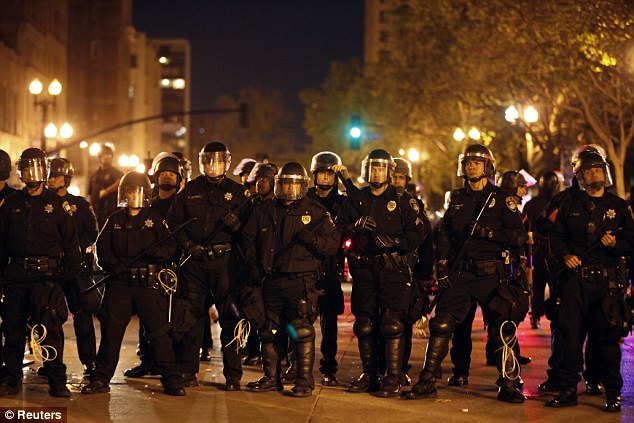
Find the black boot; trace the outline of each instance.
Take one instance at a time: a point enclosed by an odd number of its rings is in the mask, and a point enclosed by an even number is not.
[[[348,389],[348,392],[355,393],[370,392],[374,392],[380,389],[380,382],[381,380],[377,373],[376,350],[376,341],[374,336],[363,338],[358,338],[358,344],[363,371],[363,372],[357,379],[352,382]]]
[[[604,411],[611,412],[621,412],[621,397],[618,395],[607,395],[607,399]]]
[[[550,407],[554,407],[558,408],[561,407],[576,406],[578,405],[576,385],[575,387],[567,388],[560,391],[558,395],[552,398],[547,402],[546,402],[545,406]]]
[[[416,399],[433,398],[437,397],[437,389],[433,373],[429,371],[423,370],[421,373],[419,380],[412,388],[409,392],[404,393],[404,397],[408,399]]]
[[[586,381],[585,383],[586,387],[586,394],[591,396],[595,396],[602,395],[604,392],[603,386],[599,383],[595,383]]]
[[[291,358],[289,366],[281,377],[281,379],[282,383],[286,385],[289,384],[293,384],[295,380],[297,377],[297,362],[295,358]]]
[[[264,375],[262,378],[255,382],[251,382],[246,385],[248,389],[255,392],[281,391],[284,389],[280,378],[280,366],[278,360],[278,356],[274,342],[262,343],[261,349],[262,353],[262,364]]]
[[[511,403],[524,403],[526,399],[522,391],[518,387],[517,382],[518,381],[514,379],[512,380],[508,378],[502,378],[500,382],[499,390],[498,391],[497,400],[506,402]]]
[[[383,381],[381,388],[378,392],[377,396],[386,398],[399,396],[401,392],[401,367],[402,363],[404,342],[403,337],[395,338],[385,339],[385,350],[386,358],[387,374]]]
[[[297,377],[294,383],[295,384],[290,393],[291,396],[298,397],[306,397],[311,395],[315,385],[313,373],[313,368],[315,357],[315,347],[314,336],[311,342],[297,342],[296,346],[297,362]]]

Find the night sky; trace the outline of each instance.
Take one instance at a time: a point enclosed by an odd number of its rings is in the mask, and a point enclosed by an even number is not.
[[[301,128],[303,108],[297,94],[305,88],[318,87],[327,76],[331,61],[346,61],[354,57],[361,58],[363,53],[363,0],[201,0],[179,1],[155,0],[133,0],[133,24],[138,31],[145,32],[151,38],[186,38],[190,40],[192,51],[192,109],[196,110],[213,107],[218,95],[227,94],[235,97],[242,87],[251,86],[280,90],[285,96],[289,107],[296,114],[294,128],[302,138],[307,137]]]

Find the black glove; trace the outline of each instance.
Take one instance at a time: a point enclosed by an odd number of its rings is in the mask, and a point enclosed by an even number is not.
[[[231,229],[231,231],[235,232],[239,230],[241,225],[238,216],[238,214],[234,212],[230,212],[230,213],[222,217],[222,220],[225,225]]]
[[[156,245],[152,244],[151,244],[144,249],[144,254],[149,257],[154,257],[158,251],[158,247]]]
[[[190,240],[187,240],[183,245],[188,254],[195,258],[200,258],[204,257],[208,255],[207,250],[201,245],[194,242]]]
[[[354,225],[354,230],[357,231],[367,230],[371,231],[375,229],[377,225],[376,221],[370,216],[363,216],[357,220]]]
[[[439,260],[436,265],[437,283],[440,288],[446,289],[452,286],[452,282],[449,278],[449,273],[448,275],[449,270],[447,264],[447,260]]]
[[[127,276],[128,271],[128,267],[126,266],[122,263],[120,263],[112,268],[112,271],[117,277],[122,278],[126,278]]]
[[[491,240],[494,236],[494,230],[486,226],[477,223],[473,231],[473,236],[477,238],[487,239]]]
[[[374,242],[378,247],[391,249],[398,246],[400,244],[400,240],[398,238],[387,235],[381,234],[374,236]]]
[[[317,242],[316,241],[316,236],[314,232],[309,231],[304,227],[301,231],[296,234],[297,239],[302,242],[308,245],[312,245]]]

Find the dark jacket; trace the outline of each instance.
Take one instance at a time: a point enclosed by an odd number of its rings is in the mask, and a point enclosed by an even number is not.
[[[2,258],[2,266],[6,263],[8,257],[22,258],[26,257],[47,256],[51,258],[63,258],[69,271],[77,271],[80,266],[81,259],[76,227],[64,204],[63,199],[51,191],[45,188],[39,196],[30,196],[25,188],[9,195],[0,206],[0,254]]]
[[[279,199],[267,200],[254,209],[252,214],[243,230],[242,239],[246,262],[252,270],[253,275],[258,279],[264,275],[276,272],[318,272],[323,256],[335,254],[339,246],[339,235],[329,214],[323,206],[314,200],[306,197],[286,207]],[[276,254],[286,245],[296,238],[297,233],[309,229],[314,235],[314,242],[308,244],[302,241],[298,242],[274,262]]]
[[[95,214],[93,209],[89,202],[83,197],[70,194],[66,194],[62,199],[67,202],[70,208],[67,212],[72,216],[77,228],[79,243],[83,255],[88,247],[95,243],[99,230]]]
[[[113,271],[119,266],[143,252],[148,246],[155,245],[158,240],[165,237],[169,233],[162,216],[150,208],[142,208],[139,214],[131,216],[126,209],[121,209],[110,215],[97,239],[97,255],[99,266],[109,271]],[[148,264],[162,264],[172,257],[176,249],[176,242],[172,236],[159,245],[155,254],[144,256],[137,261],[130,264],[130,267],[144,267]]]
[[[474,191],[468,186],[456,190],[451,193],[450,205],[439,225],[437,251],[439,260],[455,258],[467,239],[473,224],[484,205],[487,198],[491,193],[491,199],[482,213],[478,224],[489,229],[492,237],[485,238],[474,236],[465,252],[463,259],[484,260],[501,259],[502,251],[523,246],[527,238],[516,203],[510,194],[504,190],[487,182],[482,191]]]

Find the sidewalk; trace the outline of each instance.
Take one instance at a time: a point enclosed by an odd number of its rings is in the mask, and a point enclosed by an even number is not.
[[[523,368],[524,391],[529,399],[521,406],[496,401],[496,368],[485,365],[484,349],[486,337],[479,311],[474,324],[474,339],[470,385],[461,388],[448,387],[445,380],[451,373],[451,364],[448,357],[443,364],[444,378],[438,381],[439,398],[414,401],[400,398],[384,399],[364,394],[346,393],[346,386],[361,372],[356,341],[352,331],[353,316],[349,312],[349,291],[346,298],[346,314],[339,319],[339,373],[340,387],[327,388],[319,385],[318,364],[314,367],[318,386],[310,398],[292,398],[279,393],[226,392],[220,388],[224,385],[218,326],[213,325],[214,347],[212,361],[201,363],[200,387],[187,389],[187,397],[164,396],[158,378],[124,379],[122,372],[135,365],[138,321],[134,318],[127,330],[116,375],[112,381],[110,394],[81,395],[82,369],[78,360],[72,322],[65,324],[66,342],[65,361],[68,365],[69,383],[73,396],[69,401],[48,396],[46,379],[35,374],[36,364],[26,369],[22,395],[0,398],[0,407],[67,407],[68,422],[247,422],[251,423],[270,422],[418,422],[423,421],[446,422],[522,422],[527,421],[552,422],[575,421],[634,422],[634,338],[628,336],[623,345],[623,364],[625,384],[623,392],[623,413],[615,414],[602,412],[604,397],[579,396],[579,406],[562,409],[550,409],[543,405],[548,396],[540,395],[536,386],[544,380],[550,340],[547,321],[543,320],[543,329],[532,330],[526,321],[520,326],[519,335],[523,355],[532,357],[533,362]],[[427,339],[414,339],[411,375],[415,382],[421,369]],[[246,366],[242,385],[261,377],[261,369]],[[316,323],[318,347],[320,338],[319,328]],[[0,422],[10,421],[0,414]]]

